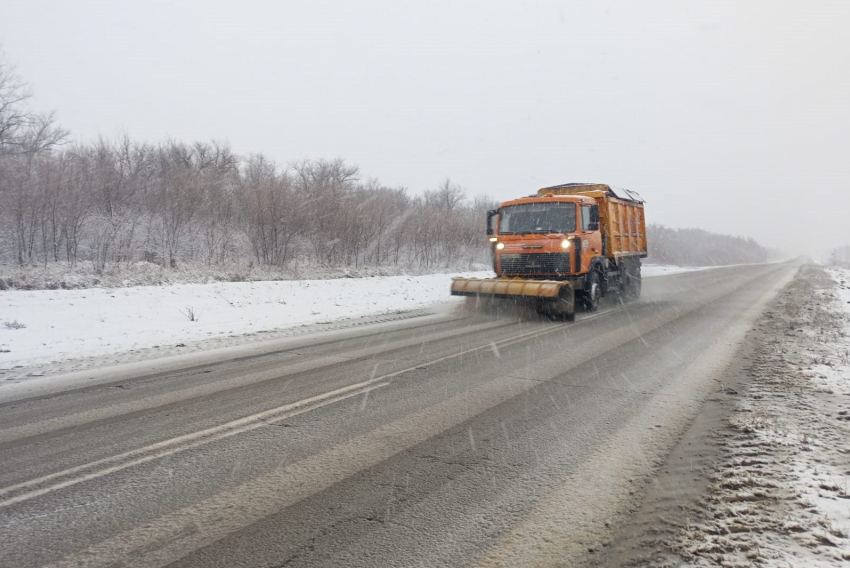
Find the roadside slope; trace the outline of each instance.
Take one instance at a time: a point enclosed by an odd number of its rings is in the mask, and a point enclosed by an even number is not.
[[[850,471],[850,320],[848,274],[831,270],[832,278],[820,267],[807,266],[770,306],[749,336],[739,365],[729,369],[724,379],[724,387],[707,405],[649,483],[646,500],[599,561],[600,566],[768,566],[839,566],[850,560],[850,493],[847,482]]]

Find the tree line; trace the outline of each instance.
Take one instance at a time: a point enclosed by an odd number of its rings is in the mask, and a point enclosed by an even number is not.
[[[232,261],[281,268],[296,258],[321,265],[367,266],[402,265],[422,268],[453,267],[487,259],[481,236],[485,211],[494,205],[485,197],[469,199],[464,189],[448,180],[418,195],[362,177],[358,167],[341,160],[307,160],[280,166],[261,154],[237,156],[225,142],[201,142],[190,144],[171,140],[156,144],[136,143],[127,137],[84,144],[65,144],[68,133],[56,124],[55,116],[32,111],[28,104],[32,94],[9,66],[0,63],[0,263],[21,266],[66,262],[72,266],[86,260],[99,272],[110,266],[146,260],[172,269],[184,264],[213,266]]]
[[[146,261],[172,268],[185,264],[213,266],[236,261],[268,266],[285,266],[295,258],[320,264],[353,266],[412,265],[423,268],[467,264],[481,257],[481,235],[486,208],[492,206],[483,198],[467,200],[463,189],[448,180],[414,197],[403,188],[388,187],[375,180],[362,180],[357,167],[340,160],[307,160],[281,167],[262,155],[236,156],[226,144],[166,142],[155,146],[123,140],[59,148],[30,155],[10,154],[0,157],[0,200],[3,212],[0,221],[0,260],[22,266],[61,262],[91,261],[97,271],[116,264]]]
[[[769,251],[753,239],[719,234],[696,228],[674,229],[653,223],[647,229],[648,240],[651,261],[660,264],[673,264],[685,266],[717,266],[739,264],[759,263],[768,261]]]

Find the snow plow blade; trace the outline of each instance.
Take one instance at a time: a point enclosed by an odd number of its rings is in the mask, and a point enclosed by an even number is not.
[[[508,299],[519,301],[525,301],[537,304],[538,311],[569,316],[575,314],[575,292],[571,283],[565,281],[531,280],[519,278],[500,278],[476,279],[455,277],[451,285],[451,295],[468,297]]]

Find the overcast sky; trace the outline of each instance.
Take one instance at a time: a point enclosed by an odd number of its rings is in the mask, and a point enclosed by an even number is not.
[[[359,165],[365,175],[421,192],[448,176],[470,191],[504,199],[527,194],[545,185],[575,181],[609,183],[637,190],[648,200],[647,219],[676,227],[696,226],[720,232],[753,236],[765,245],[817,251],[850,241],[850,1],[625,2],[296,1],[230,1],[165,2],[0,0],[0,36],[7,58],[36,91],[38,109],[56,109],[60,122],[82,141],[125,131],[137,139],[228,140],[238,153],[262,152],[282,163],[306,157],[341,157]]]

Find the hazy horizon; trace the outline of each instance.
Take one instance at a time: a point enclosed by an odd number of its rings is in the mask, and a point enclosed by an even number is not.
[[[850,5],[835,3],[678,4],[674,2],[466,3],[334,2],[240,3],[237,10],[225,2],[141,3],[4,1],[0,2],[0,42],[7,58],[35,91],[34,107],[57,112],[59,123],[71,130],[72,140],[88,141],[125,132],[138,141],[226,139],[239,154],[261,152],[281,163],[307,158],[341,158],[360,166],[363,175],[418,192],[435,186],[447,176],[474,195],[484,193],[502,201],[548,185],[573,181],[605,182],[636,190],[646,198],[648,221],[752,237],[766,246],[814,254],[849,242],[850,116],[850,41],[845,32]]]

